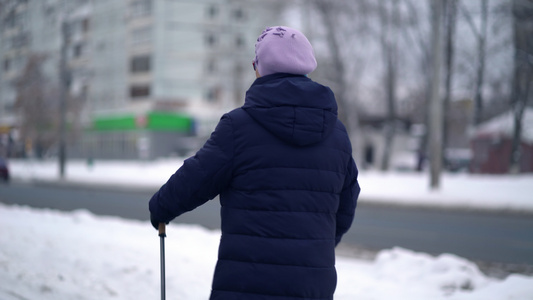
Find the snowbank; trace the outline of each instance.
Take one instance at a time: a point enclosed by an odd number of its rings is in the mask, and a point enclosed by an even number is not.
[[[32,299],[52,300],[71,299],[159,299],[159,238],[148,222],[133,221],[107,217],[97,217],[83,210],[67,213],[49,210],[40,210],[0,204],[0,299],[7,300]],[[459,257],[447,254],[436,257],[399,248],[380,251],[373,262],[339,257],[337,263],[339,281],[335,299],[340,300],[367,299],[445,299],[449,300],[502,299],[531,299],[533,292],[533,278],[520,275],[510,275],[504,281],[485,277],[474,264]],[[216,256],[220,232],[207,230],[197,226],[172,224],[167,228],[166,251],[166,268],[167,298],[189,300],[208,298]]]

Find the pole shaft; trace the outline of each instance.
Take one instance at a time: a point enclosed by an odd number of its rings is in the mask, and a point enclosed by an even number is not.
[[[160,260],[161,266],[161,299],[164,300],[165,300],[166,296],[165,295],[165,265],[164,240],[164,236],[161,236],[160,239],[161,256]]]
[[[161,277],[161,299],[164,300],[166,299],[165,286],[165,250],[164,239],[166,236],[166,232],[165,223],[159,223],[158,229],[160,238],[160,255]]]

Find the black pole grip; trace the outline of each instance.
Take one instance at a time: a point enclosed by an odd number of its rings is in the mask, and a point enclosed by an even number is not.
[[[166,237],[166,227],[165,223],[159,223],[158,228],[160,238],[161,237]]]

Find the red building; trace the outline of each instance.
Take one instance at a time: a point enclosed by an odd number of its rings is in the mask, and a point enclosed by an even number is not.
[[[488,121],[478,126],[472,134],[470,143],[473,155],[470,166],[471,173],[501,174],[509,172],[514,129],[514,118],[511,112],[507,112]],[[522,137],[520,147],[521,151],[520,166],[520,172],[524,173],[529,172],[533,172],[533,108],[527,108],[524,114],[522,122]]]

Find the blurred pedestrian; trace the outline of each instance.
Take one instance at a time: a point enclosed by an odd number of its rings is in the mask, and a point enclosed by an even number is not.
[[[307,77],[317,66],[312,47],[307,38],[299,31],[288,27],[278,26],[267,28],[256,41],[256,56],[253,63],[257,78],[246,93],[244,105],[224,115],[207,142],[194,156],[188,159],[152,197],[149,204],[152,224],[155,228],[161,221],[166,223],[220,195],[222,232],[210,299],[274,299],[278,300],[299,299],[332,299],[336,287],[335,248],[352,223],[360,189],[357,180],[358,171],[352,157],[351,144],[344,126],[337,118],[337,104],[331,89],[313,81]]]

